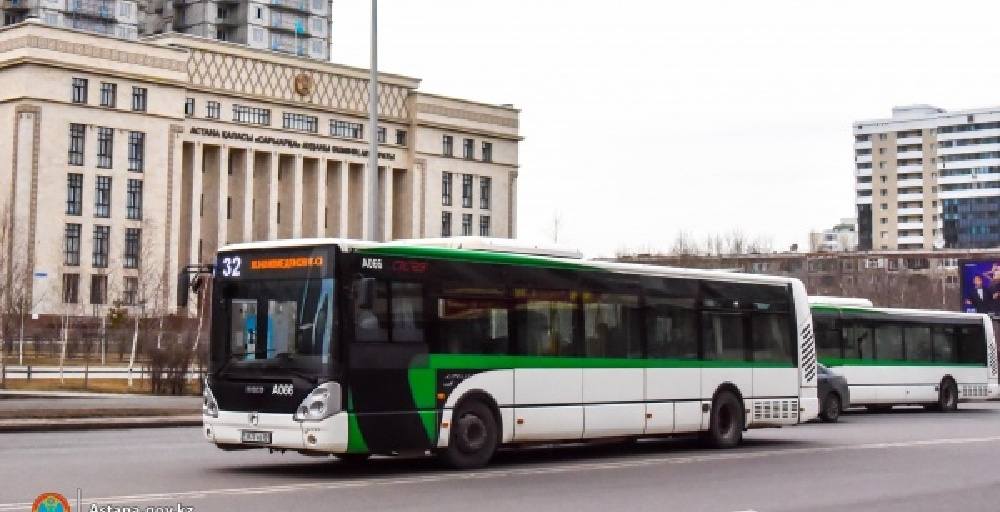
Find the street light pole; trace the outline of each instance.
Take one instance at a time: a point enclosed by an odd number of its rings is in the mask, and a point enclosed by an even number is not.
[[[381,238],[378,229],[378,194],[379,186],[378,163],[378,96],[377,55],[377,0],[371,0],[371,41],[370,46],[371,54],[369,86],[369,159],[367,171],[368,175],[368,188],[367,193],[368,205],[367,214],[368,222],[365,228],[365,239],[376,241]]]

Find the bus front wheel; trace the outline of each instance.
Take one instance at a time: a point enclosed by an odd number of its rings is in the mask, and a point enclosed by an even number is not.
[[[462,403],[455,409],[452,419],[448,446],[441,455],[447,464],[456,469],[468,469],[482,467],[488,463],[494,454],[499,443],[499,429],[495,416],[488,406],[477,400],[469,400]]]
[[[744,420],[745,416],[741,402],[732,391],[722,391],[716,397],[712,404],[709,429],[703,436],[709,446],[716,448],[732,448],[741,444],[744,427]]]

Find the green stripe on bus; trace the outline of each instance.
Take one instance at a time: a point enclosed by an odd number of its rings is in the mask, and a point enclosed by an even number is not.
[[[468,262],[517,265],[556,269],[587,270],[597,270],[596,268],[576,261],[547,258],[529,255],[465,249],[458,249],[435,247],[407,246],[391,246],[385,247],[362,248],[357,250],[359,254],[398,257],[423,258]]]
[[[796,368],[791,362],[758,362],[731,360],[650,359],[604,358],[563,357],[547,356],[525,356],[474,354],[430,354],[427,360],[427,367],[438,369],[505,369],[528,368]]]
[[[419,411],[419,415],[432,446],[437,438],[437,413],[436,409],[437,401],[436,397],[437,379],[436,370],[428,368],[410,368],[408,372],[408,378],[414,405]]]
[[[348,416],[349,427],[348,432],[348,438],[347,453],[368,453],[369,451],[367,444],[362,433],[355,413],[349,413]]]
[[[872,359],[838,358],[820,358],[819,362],[829,367],[848,366],[904,366],[927,367],[940,367],[985,368],[987,363],[967,363],[910,361],[898,360]]]

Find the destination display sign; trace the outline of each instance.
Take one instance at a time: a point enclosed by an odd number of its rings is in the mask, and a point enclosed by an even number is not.
[[[216,269],[216,277],[224,279],[238,279],[328,277],[333,277],[335,251],[331,247],[301,249],[297,248],[240,251],[219,253]]]

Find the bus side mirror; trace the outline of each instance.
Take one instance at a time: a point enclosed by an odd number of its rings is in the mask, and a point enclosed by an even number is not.
[[[376,285],[376,279],[372,278],[362,278],[359,280],[358,289],[357,304],[360,309],[372,309],[375,301]]]

